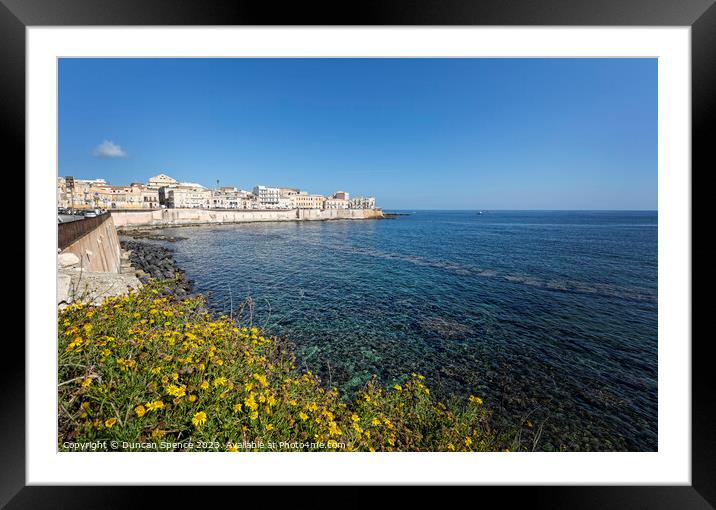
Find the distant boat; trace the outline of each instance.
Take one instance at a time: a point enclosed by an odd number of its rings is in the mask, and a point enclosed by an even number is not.
[[[481,215],[485,212],[483,211],[478,211],[477,214],[479,215]]]

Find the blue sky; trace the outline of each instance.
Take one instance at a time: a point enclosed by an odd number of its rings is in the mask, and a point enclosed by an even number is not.
[[[206,186],[231,185],[250,190],[256,184],[296,187],[325,195],[342,188],[356,195],[375,195],[379,206],[390,209],[657,209],[657,59],[61,59],[59,65],[59,175],[107,179],[112,185],[140,181],[162,172],[180,180],[198,182]]]

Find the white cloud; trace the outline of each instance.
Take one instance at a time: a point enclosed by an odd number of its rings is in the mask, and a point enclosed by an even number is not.
[[[109,140],[105,140],[95,148],[93,152],[94,156],[110,158],[125,157],[127,156],[127,153],[118,145]]]

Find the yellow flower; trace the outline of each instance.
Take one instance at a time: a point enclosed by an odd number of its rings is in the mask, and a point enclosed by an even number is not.
[[[227,452],[236,452],[238,451],[238,447],[234,444],[236,443],[230,443],[228,447],[227,448]]]
[[[166,389],[167,394],[179,398],[180,398],[186,395],[184,386],[169,385]]]
[[[82,387],[85,388],[91,385],[92,383],[92,379],[88,377],[83,380],[81,384]]]
[[[329,424],[329,432],[331,436],[338,436],[342,434],[342,432],[335,422],[331,421]]]
[[[447,448],[449,449],[447,450],[455,451],[455,447],[452,443],[448,443]]]
[[[253,377],[256,380],[264,387],[268,386],[268,384],[266,376],[255,373],[254,372]]]
[[[380,421],[378,418],[374,418],[372,421],[372,425],[377,426],[379,426],[381,422]]]
[[[257,419],[258,417],[258,413],[257,411],[253,411],[250,415],[250,418],[252,421]]]
[[[215,379],[213,383],[214,386],[221,386],[225,384],[226,380],[224,377],[219,377]]]
[[[188,396],[189,403],[190,402],[194,403],[197,399],[197,396],[193,394],[192,394]]]
[[[162,400],[159,400],[155,401],[146,403],[146,407],[147,411],[151,411],[160,409],[164,408],[164,404]]]
[[[192,424],[193,422],[194,426],[198,428],[200,426],[206,423],[207,416],[205,412],[201,411],[196,413],[192,419]]]
[[[471,394],[469,398],[470,402],[474,403],[478,405],[483,405],[483,400],[479,397],[472,395]]]
[[[269,431],[273,430],[273,428],[274,428],[272,424],[268,424],[266,427],[266,430]]]
[[[142,417],[146,412],[145,407],[141,404],[136,407],[135,408],[135,412],[138,417]]]
[[[233,412],[236,413],[240,412],[242,409],[242,404],[240,403],[238,403],[233,406]]]
[[[467,436],[465,440],[465,444],[468,448],[472,443],[472,441],[471,437]]]
[[[244,404],[253,411],[254,411],[258,408],[258,404],[256,402],[254,398],[254,394],[250,392],[249,396],[244,399]]]
[[[105,425],[107,428],[111,428],[117,421],[117,419],[113,417],[111,418],[110,418],[105,421]]]
[[[360,421],[360,417],[358,415],[354,414],[351,417],[352,421],[357,423],[358,422]]]
[[[306,421],[308,419],[308,415],[302,412],[299,413],[299,417],[302,421]]]
[[[402,387],[398,384],[394,385],[393,388],[397,391],[402,391]]]
[[[208,389],[209,385],[210,384],[206,381],[202,381],[201,385],[200,383],[200,387],[203,391],[204,390]]]
[[[293,399],[289,401],[289,404],[292,406],[297,406],[297,401],[294,399]]]

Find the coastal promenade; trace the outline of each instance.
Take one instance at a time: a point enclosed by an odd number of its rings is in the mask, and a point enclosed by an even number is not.
[[[138,210],[110,211],[116,228],[130,228],[135,227],[216,224],[256,222],[289,221],[359,220],[372,219],[380,219],[384,217],[382,209],[324,209],[255,210],[205,209],[176,208],[176,209]]]

